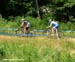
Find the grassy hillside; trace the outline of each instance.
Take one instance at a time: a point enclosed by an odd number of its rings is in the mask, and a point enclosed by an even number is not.
[[[48,37],[14,37],[4,36],[0,36],[0,62],[13,62],[11,61],[18,62],[75,62],[75,39],[73,38],[71,38],[67,39],[69,38],[59,39],[61,40],[46,38]]]

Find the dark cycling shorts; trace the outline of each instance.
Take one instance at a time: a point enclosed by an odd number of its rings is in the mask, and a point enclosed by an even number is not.
[[[31,27],[26,27],[26,30],[29,30],[30,28]]]

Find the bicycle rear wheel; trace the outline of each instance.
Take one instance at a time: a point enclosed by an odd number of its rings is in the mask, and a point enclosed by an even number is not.
[[[64,33],[60,31],[58,33],[58,37],[61,38],[65,37],[64,36]]]

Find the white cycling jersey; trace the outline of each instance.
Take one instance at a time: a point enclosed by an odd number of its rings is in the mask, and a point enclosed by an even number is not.
[[[26,27],[30,27],[30,23],[28,21]]]
[[[59,24],[57,22],[53,21],[52,20],[50,24],[53,26],[59,26]]]
[[[59,26],[58,22],[49,20],[50,24],[50,26],[52,26],[54,28],[58,29],[59,27]]]

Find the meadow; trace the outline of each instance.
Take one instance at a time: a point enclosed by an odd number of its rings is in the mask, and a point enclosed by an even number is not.
[[[19,37],[13,36],[15,37],[11,36],[12,37],[8,36],[2,36],[1,34],[0,39],[0,62],[75,62],[75,38],[62,38],[58,40],[59,39],[53,39],[46,37]]]

